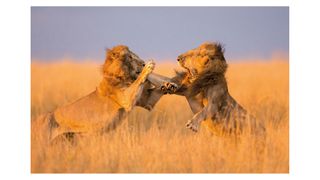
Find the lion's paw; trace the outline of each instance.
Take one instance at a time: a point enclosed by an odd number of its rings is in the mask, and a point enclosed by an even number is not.
[[[151,61],[147,62],[143,70],[145,72],[143,73],[149,74],[154,70],[155,66],[155,62],[154,61]]]
[[[199,128],[199,123],[192,120],[189,120],[186,125],[186,129],[187,128],[193,131],[194,132],[198,132]]]
[[[174,83],[170,82],[165,82],[160,88],[164,95],[165,94],[172,94],[176,92],[178,88],[178,85]]]
[[[138,80],[137,81],[141,83],[144,83],[146,80],[149,74],[154,70],[155,66],[155,65],[154,61],[150,61],[148,62],[147,62],[138,78]]]

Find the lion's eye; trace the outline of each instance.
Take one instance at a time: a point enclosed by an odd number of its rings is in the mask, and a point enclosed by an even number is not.
[[[143,62],[142,66],[144,67],[145,65]]]

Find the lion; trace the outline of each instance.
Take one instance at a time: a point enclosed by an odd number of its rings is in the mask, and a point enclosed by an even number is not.
[[[161,85],[165,83],[167,84],[170,79],[163,76],[152,73],[156,63],[152,61],[146,63],[141,59],[126,46],[119,45],[107,50],[105,61],[102,68],[103,78],[96,90],[74,102],[65,106],[58,108],[52,112],[47,114],[42,121],[46,127],[47,135],[46,139],[50,142],[60,135],[67,135],[71,133],[88,133],[105,133],[115,129],[127,116],[134,106],[140,106],[148,110],[152,109],[163,94],[160,89]]]
[[[178,56],[177,60],[180,66],[187,71],[176,71],[176,76],[172,78],[172,82],[177,84],[179,88],[172,88],[173,86],[169,83],[161,89],[165,93],[175,94],[185,96],[194,115],[192,119],[187,122],[186,127],[195,132],[199,131],[200,123],[204,122],[205,124],[213,134],[220,135],[228,133],[238,134],[241,133],[244,127],[250,127],[255,128],[255,121],[239,103],[229,94],[227,82],[225,76],[228,66],[224,56],[224,49],[220,43],[209,43],[207,42],[194,49],[188,51]]]

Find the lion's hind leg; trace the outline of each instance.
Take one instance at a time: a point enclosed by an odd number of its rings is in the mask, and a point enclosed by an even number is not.
[[[39,117],[31,121],[31,133],[32,141],[34,141],[43,145],[49,145],[52,139],[53,133],[55,133],[56,128],[57,130],[58,125],[55,120],[54,117],[53,113],[47,113],[47,114],[39,116]]]
[[[47,142],[47,144],[51,144],[54,142],[56,142],[56,139],[60,139],[57,137],[64,136],[64,138],[69,139],[69,140],[74,137],[74,134],[75,133],[64,130],[57,122],[55,118],[54,113],[48,113],[42,121],[41,123],[42,125],[41,135],[43,140]]]

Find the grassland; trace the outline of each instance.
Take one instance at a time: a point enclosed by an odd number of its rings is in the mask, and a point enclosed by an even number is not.
[[[128,121],[123,123],[118,129],[111,133],[102,136],[79,138],[77,144],[72,146],[67,142],[62,142],[46,147],[34,138],[40,134],[34,129],[31,135],[31,170],[35,173],[41,172],[106,173],[261,173],[289,173],[289,66],[288,61],[280,60],[271,60],[269,61],[245,61],[230,63],[227,75],[230,94],[253,115],[257,118],[265,122],[267,137],[263,151],[256,146],[254,138],[247,134],[242,135],[237,142],[233,138],[212,136],[203,126],[199,133],[194,133],[185,128],[185,122],[193,116],[185,98],[173,95],[166,95],[158,103],[153,111],[149,112],[141,108],[137,107],[130,113]],[[64,61],[52,63],[41,63],[33,61],[31,65],[32,80],[31,85],[31,119],[33,120],[40,115],[51,111],[58,107],[71,102],[93,91],[101,79],[100,64],[92,62],[85,62],[77,63],[70,61]],[[156,71],[169,76],[173,74],[172,69],[177,66],[169,63],[157,64]]]

